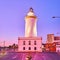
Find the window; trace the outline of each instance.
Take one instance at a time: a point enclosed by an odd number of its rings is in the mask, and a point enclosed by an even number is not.
[[[29,45],[31,45],[31,41],[29,41]]]
[[[23,45],[25,45],[25,41],[23,41]]]
[[[25,47],[23,47],[23,50],[25,50]]]
[[[34,47],[34,51],[35,50],[38,48]]]
[[[34,41],[34,45],[36,45],[36,41]]]
[[[29,47],[29,50],[31,50],[31,47]]]

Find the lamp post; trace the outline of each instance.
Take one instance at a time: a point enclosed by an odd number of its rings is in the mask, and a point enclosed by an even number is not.
[[[60,18],[60,16],[54,16],[51,18]],[[60,34],[58,31],[56,34]]]
[[[5,40],[3,43],[3,55],[5,52]]]
[[[60,16],[54,16],[51,18],[60,18]],[[60,34],[58,31],[56,34]]]
[[[54,16],[51,18],[60,18],[60,16]],[[56,34],[60,35],[60,33],[58,31]],[[58,51],[59,53],[60,48],[59,46]]]
[[[60,18],[60,16],[54,16],[51,18]]]

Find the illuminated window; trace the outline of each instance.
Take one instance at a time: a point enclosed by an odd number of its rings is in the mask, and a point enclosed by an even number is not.
[[[35,50],[38,48],[34,47],[34,51]]]
[[[25,41],[23,41],[23,45],[25,45]]]
[[[31,50],[31,47],[29,47],[29,50]]]
[[[34,45],[36,45],[36,41],[34,41]]]
[[[25,47],[23,47],[23,50],[25,50]]]
[[[29,41],[29,45],[31,45],[31,41]]]

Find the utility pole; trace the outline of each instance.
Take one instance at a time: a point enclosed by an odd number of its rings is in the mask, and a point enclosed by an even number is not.
[[[3,47],[5,47],[5,40],[3,43]]]
[[[5,52],[5,41],[3,41],[3,49]]]

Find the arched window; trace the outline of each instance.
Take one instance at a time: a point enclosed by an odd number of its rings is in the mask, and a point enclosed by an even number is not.
[[[25,47],[23,47],[23,50],[25,50]]]
[[[34,41],[34,45],[36,45],[36,41]]]
[[[25,45],[25,41],[23,41],[23,45]]]
[[[29,50],[31,50],[31,47],[29,47]]]
[[[38,48],[34,47],[34,51],[35,50]]]
[[[29,45],[31,45],[31,41],[29,41]]]

